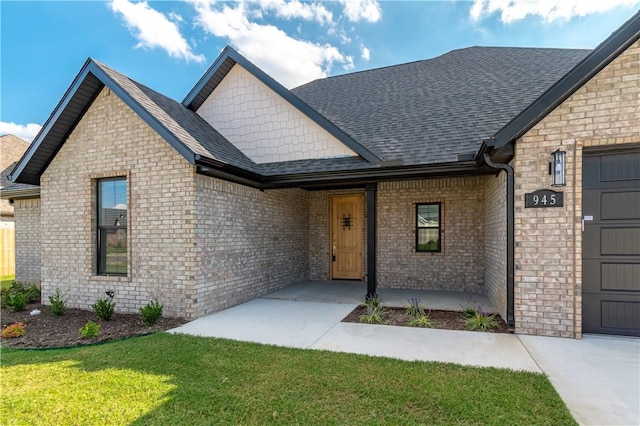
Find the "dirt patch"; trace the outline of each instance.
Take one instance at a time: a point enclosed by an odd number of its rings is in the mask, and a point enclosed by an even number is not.
[[[51,314],[49,307],[39,304],[30,304],[25,311],[13,312],[7,309],[1,309],[1,324],[3,329],[8,325],[18,322],[25,324],[25,335],[17,338],[1,339],[2,346],[22,348],[41,348],[62,347],[84,345],[142,335],[178,327],[186,322],[184,319],[168,318],[161,318],[154,326],[148,327],[141,323],[139,314],[129,314],[115,313],[110,321],[103,321],[98,319],[93,311],[68,308],[63,316],[56,317]],[[86,325],[90,320],[100,325],[100,331],[97,337],[84,339],[80,336],[79,329]],[[29,314],[34,310],[40,310],[41,314],[33,316]]]
[[[466,330],[463,316],[461,312],[454,311],[432,310],[428,312],[429,319],[433,322],[435,329],[462,330]],[[385,317],[387,322],[383,325],[406,326],[413,318],[405,313],[405,308],[392,308],[384,307],[387,313]],[[345,322],[360,323],[360,316],[366,312],[365,306],[358,306],[341,321]],[[498,328],[491,330],[487,330],[484,332],[501,333],[509,333],[510,331],[506,323],[498,316],[495,317],[498,322]]]

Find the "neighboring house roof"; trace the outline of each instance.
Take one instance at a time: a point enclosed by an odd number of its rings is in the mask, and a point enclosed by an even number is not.
[[[158,93],[91,59],[87,61],[13,173],[15,182],[37,184],[41,175],[100,90],[107,86],[191,163],[201,166],[201,171],[222,177],[236,176],[244,183],[269,187],[301,184],[306,180],[338,180],[342,177],[367,179],[477,172],[482,169],[481,153],[493,147],[500,148],[526,131],[637,39],[640,31],[640,11],[591,53],[585,50],[475,47],[453,51],[437,58],[317,80],[289,91],[231,48],[226,48],[181,104]],[[236,63],[240,65],[275,92],[361,156],[359,157],[304,160],[256,164],[195,112]]]
[[[6,195],[11,195],[15,185],[7,178],[27,150],[29,146],[29,142],[10,134],[0,136],[0,187],[3,198],[10,198]],[[13,216],[13,208],[7,200],[0,201],[0,214]],[[19,189],[20,191],[29,190],[35,190],[39,195],[39,187],[30,185],[22,185]]]
[[[7,178],[11,171],[27,150],[29,146],[29,142],[10,134],[0,136],[0,151],[3,155],[0,155],[0,169],[1,173],[0,184],[0,188],[4,188],[12,183]]]

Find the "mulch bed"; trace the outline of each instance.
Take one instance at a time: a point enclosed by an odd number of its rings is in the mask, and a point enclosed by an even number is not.
[[[25,311],[13,312],[7,309],[1,309],[1,324],[3,329],[8,325],[18,322],[25,324],[25,335],[15,338],[1,339],[2,346],[20,348],[46,348],[75,346],[91,344],[153,333],[178,327],[186,322],[183,318],[161,318],[155,325],[148,327],[141,323],[140,314],[129,314],[115,313],[109,321],[99,320],[93,311],[67,308],[63,316],[57,317],[51,315],[49,307],[41,304],[29,304]],[[79,329],[86,325],[90,320],[100,325],[100,330],[98,336],[85,339],[80,336]],[[32,310],[40,310],[41,314],[33,316],[29,315]]]
[[[463,317],[461,312],[438,310],[431,310],[427,312],[429,318],[433,323],[435,329],[462,330],[466,330]],[[387,314],[385,318],[387,322],[383,325],[406,326],[413,318],[405,313],[405,308],[397,308],[385,307]],[[360,316],[366,312],[366,307],[361,305],[356,308],[343,319],[342,322],[360,323]],[[508,326],[499,316],[495,316],[499,325],[497,329],[483,331],[494,333],[510,333]]]

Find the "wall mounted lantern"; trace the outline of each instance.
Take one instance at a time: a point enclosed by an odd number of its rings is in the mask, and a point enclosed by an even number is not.
[[[565,186],[566,184],[565,162],[566,156],[566,151],[557,150],[552,153],[552,162],[550,163],[549,172],[552,176],[552,186]]]

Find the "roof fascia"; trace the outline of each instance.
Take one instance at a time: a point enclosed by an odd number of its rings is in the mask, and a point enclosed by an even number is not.
[[[221,54],[189,93],[182,103],[186,107],[194,111],[200,107],[203,101],[196,100],[207,87],[208,82],[216,76],[221,82],[228,72],[221,67],[229,60],[241,66],[281,97],[349,148],[371,163],[381,163],[382,159],[362,145],[318,112],[292,93],[270,76],[229,46],[227,46]],[[208,97],[215,89],[216,85],[204,97]]]
[[[40,186],[35,186],[32,188],[26,188],[13,190],[9,189],[3,189],[2,193],[0,198],[5,199],[14,200],[12,199],[17,199],[40,198]]]
[[[20,175],[41,144],[72,98],[74,93],[80,88],[89,71],[89,67],[92,62],[91,58],[87,59],[69,87],[49,117],[32,142],[29,147],[7,178],[13,182],[19,182]]]
[[[631,45],[640,38],[640,12],[638,12],[613,33],[586,57],[531,104],[501,129],[493,137],[493,147],[500,148],[510,142],[522,136],[545,117]]]
[[[50,131],[82,85],[90,73],[94,76],[104,85],[92,93],[93,99],[105,85],[113,92],[188,161],[195,165],[195,154],[153,116],[134,99],[102,69],[102,68],[89,57],[59,103],[24,155],[9,175],[9,179],[15,182],[20,182],[19,178],[31,159],[43,142]],[[66,139],[71,131],[84,114],[85,110],[76,117],[74,125],[69,130],[43,169],[46,168]],[[32,184],[35,182],[23,182]],[[87,104],[92,105],[92,101]]]

